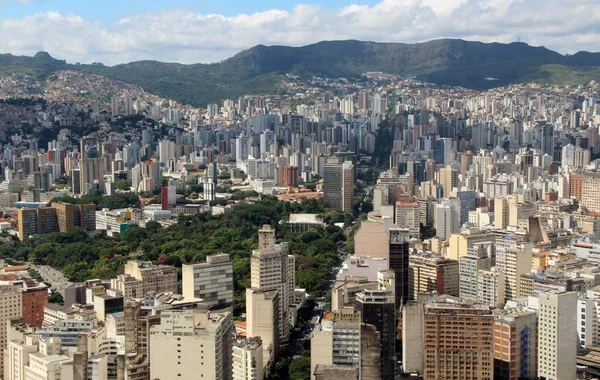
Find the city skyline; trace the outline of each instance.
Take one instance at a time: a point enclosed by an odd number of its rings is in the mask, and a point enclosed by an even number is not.
[[[104,7],[71,1],[19,0],[2,0],[0,4],[0,32],[4,37],[0,43],[0,52],[21,55],[31,55],[43,50],[58,58],[81,63],[102,62],[109,65],[145,59],[185,63],[204,63],[220,61],[256,44],[300,46],[326,40],[354,39],[375,41],[412,43],[441,38],[457,38],[487,42],[506,42],[522,41],[535,46],[541,45],[564,54],[583,50],[594,51],[599,34],[593,24],[600,16],[593,0],[507,2],[468,0],[441,1],[437,0],[417,1],[412,0],[318,1],[310,4],[294,1],[279,2],[269,1],[252,4],[237,1],[222,3],[175,1],[165,6],[153,0],[135,1],[122,4],[111,0],[102,3]]]

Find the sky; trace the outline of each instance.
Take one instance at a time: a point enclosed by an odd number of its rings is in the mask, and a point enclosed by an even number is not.
[[[600,50],[600,0],[315,0],[311,1],[269,0],[214,0],[210,1],[160,0],[0,0],[0,53],[32,55],[39,51],[46,51],[56,58],[83,63],[101,62],[110,65],[148,59],[171,62],[192,63],[217,62],[258,44],[301,46],[325,40],[359,39],[372,41],[414,43],[440,38],[458,38],[488,42],[511,42],[519,40],[537,46],[542,45],[562,53]]]

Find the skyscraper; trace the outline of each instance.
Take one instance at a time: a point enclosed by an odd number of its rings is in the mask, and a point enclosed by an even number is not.
[[[550,291],[538,293],[539,304],[538,367],[537,375],[540,379],[551,380],[575,380],[577,372],[576,368],[577,348],[577,292],[555,292]]]
[[[397,308],[407,303],[409,299],[410,290],[409,271],[409,230],[407,229],[393,228],[389,230],[389,270],[393,272],[395,277],[395,304]]]
[[[295,257],[288,254],[289,248],[287,242],[277,245],[275,243],[275,232],[270,226],[266,225],[259,232],[259,249],[253,250],[251,258],[251,287],[263,291],[277,290],[279,293],[279,310],[281,311],[280,326],[280,338],[282,342],[288,341],[290,330],[290,321],[292,317],[289,306],[293,304],[293,298],[295,286]]]
[[[340,163],[338,157],[331,157],[324,166],[323,171],[323,177],[324,181],[323,186],[324,198],[329,207],[337,211],[351,211],[353,206],[354,184],[354,167],[351,161]]]
[[[374,326],[379,333],[380,358],[378,379],[390,379],[394,378],[395,370],[395,345],[397,325],[396,316],[395,299],[392,291],[374,290],[365,290],[357,294],[355,309],[360,312],[362,323]]]

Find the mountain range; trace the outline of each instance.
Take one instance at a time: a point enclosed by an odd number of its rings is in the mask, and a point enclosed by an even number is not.
[[[257,45],[219,63],[187,65],[154,61],[140,61],[112,66],[106,66],[100,63],[88,64],[70,64],[62,60],[55,59],[45,52],[40,52],[31,57],[0,54],[0,76],[16,72],[23,72],[43,78],[56,70],[74,70],[101,75],[137,85],[152,93],[184,103],[201,106],[227,98],[234,98],[243,94],[256,94],[273,92],[286,73],[332,77],[355,77],[367,72],[377,71],[411,77],[442,85],[454,85],[477,89],[482,89],[526,82],[541,82],[555,84],[582,84],[593,79],[600,79],[600,53],[581,52],[571,55],[564,55],[543,47],[535,47],[519,42],[506,44],[473,42],[456,39],[443,39],[415,44],[366,42],[353,40],[341,41],[325,41],[301,47],[273,46]]]

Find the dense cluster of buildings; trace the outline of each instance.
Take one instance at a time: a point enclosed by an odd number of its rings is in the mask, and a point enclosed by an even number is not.
[[[536,378],[566,380],[582,376],[600,376],[600,194],[600,107],[597,82],[581,87],[520,85],[479,92],[458,88],[442,88],[372,72],[363,85],[335,79],[289,77],[283,87],[295,90],[284,96],[242,96],[200,109],[140,95],[133,88],[111,97],[110,104],[34,105],[24,110],[6,105],[12,118],[22,119],[34,132],[6,136],[0,150],[0,206],[17,221],[0,229],[12,229],[21,238],[79,227],[87,231],[104,230],[110,237],[124,232],[129,225],[156,221],[168,226],[177,215],[203,212],[224,213],[234,206],[214,203],[227,197],[221,185],[273,195],[286,200],[322,197],[331,209],[342,212],[355,210],[355,199],[372,196],[373,210],[354,235],[354,254],[347,258],[332,287],[331,309],[318,318],[311,335],[311,376],[315,379],[388,379],[403,375],[433,379],[503,379]],[[140,262],[128,262],[124,273],[109,282],[94,280],[65,289],[65,307],[47,306],[33,323],[15,320],[7,326],[3,378],[12,379],[99,379],[263,379],[289,337],[305,292],[295,288],[296,263],[287,242],[275,243],[275,231],[267,225],[259,230],[258,248],[250,253],[250,287],[246,289],[245,323],[234,323],[228,308],[233,302],[233,267],[228,254],[210,255],[204,263],[183,266],[180,295],[175,268]],[[114,210],[48,201],[57,196],[113,195],[123,191],[159,196],[160,204]],[[285,222],[293,234],[324,227],[318,215],[295,215]],[[363,194],[354,194],[358,177],[369,174],[373,163],[390,168]],[[61,129],[54,140],[41,147],[35,134],[49,128]],[[80,136],[71,126],[87,127],[93,122],[97,127]],[[25,309],[5,319],[27,318]],[[18,291],[7,302],[21,302]]]
[[[3,372],[5,380],[28,379],[197,379],[201,378],[231,380],[264,379],[285,343],[290,340],[290,328],[295,325],[297,311],[305,301],[305,291],[295,288],[295,261],[286,244],[275,244],[275,230],[265,225],[259,232],[259,248],[251,254],[251,287],[246,290],[246,323],[234,323],[231,310],[233,299],[233,266],[228,254],[209,255],[204,263],[182,265],[182,294],[178,293],[177,268],[143,261],[128,261],[123,273],[109,281],[93,280],[70,285],[65,289],[64,306],[48,303],[48,289],[31,282],[13,281],[0,288],[0,320],[5,327],[0,330],[0,344],[5,348]]]

